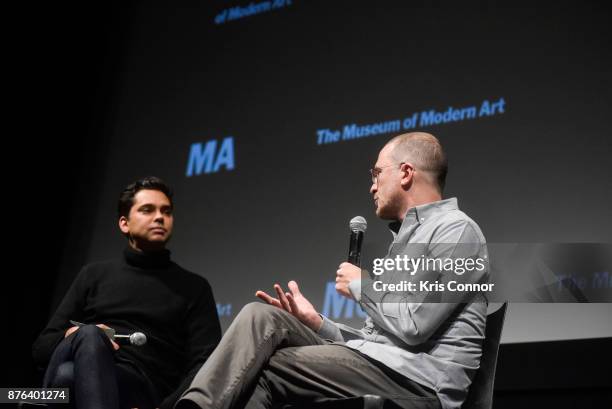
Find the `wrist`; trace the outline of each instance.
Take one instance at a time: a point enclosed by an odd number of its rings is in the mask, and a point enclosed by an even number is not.
[[[323,320],[321,316],[317,313],[316,314],[312,316],[310,320],[308,325],[313,331],[318,332],[323,324]]]

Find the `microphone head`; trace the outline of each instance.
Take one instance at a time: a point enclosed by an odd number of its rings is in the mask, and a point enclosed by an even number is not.
[[[351,231],[364,233],[367,229],[367,222],[365,218],[361,216],[355,216],[355,217],[351,219],[349,224]]]
[[[129,338],[132,345],[139,346],[146,344],[147,340],[147,339],[146,335],[141,332],[136,332],[132,334],[131,334]]]

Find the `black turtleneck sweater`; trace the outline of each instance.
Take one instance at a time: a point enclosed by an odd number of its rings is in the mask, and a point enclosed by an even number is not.
[[[46,367],[54,350],[63,338],[66,330],[71,326],[69,319],[90,324],[104,323],[123,335],[138,331],[146,334],[147,342],[143,347],[123,346],[116,352],[118,359],[128,359],[145,373],[153,384],[160,399],[160,408],[170,408],[189,385],[197,372],[221,339],[221,331],[212,290],[206,279],[185,270],[170,260],[170,252],[140,253],[127,247],[121,260],[116,260],[89,264],[82,269],[47,326],[33,345],[33,356],[36,363]]]

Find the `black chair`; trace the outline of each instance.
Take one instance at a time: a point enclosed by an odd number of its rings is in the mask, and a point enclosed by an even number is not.
[[[498,352],[507,306],[507,302],[487,316],[484,342],[480,366],[469,389],[467,398],[461,409],[492,409],[494,383]],[[331,399],[315,403],[292,405],[286,405],[284,409],[396,409],[400,407],[392,401],[376,395],[363,395],[365,396],[336,399]]]
[[[507,308],[507,301],[498,309],[487,316],[486,328],[480,367],[475,376],[469,389],[467,398],[461,409],[491,409],[492,407],[495,375],[500,341]]]

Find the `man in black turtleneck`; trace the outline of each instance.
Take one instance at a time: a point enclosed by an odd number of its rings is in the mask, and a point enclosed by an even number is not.
[[[33,346],[33,359],[42,366],[47,366],[44,382],[44,387],[70,387],[71,401],[78,409],[117,408],[171,408],[219,342],[221,331],[212,291],[206,279],[183,269],[170,259],[170,253],[165,247],[172,233],[173,221],[172,195],[169,187],[158,178],[148,177],[130,184],[120,195],[118,210],[120,231],[128,238],[129,244],[120,259],[86,265],[78,275],[56,312]],[[118,345],[107,336],[103,330],[109,327],[122,335],[140,331],[148,337],[144,346]],[[88,324],[80,327],[71,325],[70,320]]]

